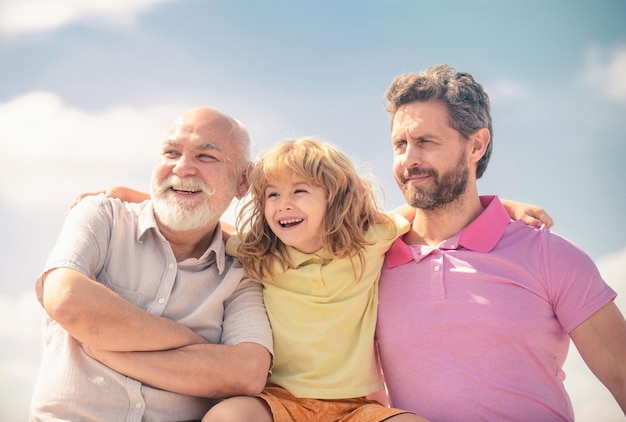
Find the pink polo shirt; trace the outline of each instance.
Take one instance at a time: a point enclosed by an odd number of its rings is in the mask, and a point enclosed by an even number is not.
[[[457,235],[434,247],[409,245],[398,239],[388,252],[379,287],[379,313],[376,333],[381,362],[393,406],[412,411],[436,421],[507,420],[539,421],[574,420],[573,410],[563,384],[565,375],[562,369],[568,350],[570,332],[615,297],[615,293],[602,279],[593,261],[572,243],[545,229],[534,229],[520,221],[512,222],[497,197],[490,202],[481,215]]]

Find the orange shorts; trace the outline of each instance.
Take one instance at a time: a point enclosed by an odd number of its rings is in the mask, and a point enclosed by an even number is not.
[[[347,399],[323,399],[301,398],[296,397],[280,386],[267,386],[258,397],[265,401],[270,408],[275,422],[315,422],[338,421],[346,422],[381,421],[396,415],[409,412],[397,409],[385,407],[376,401],[369,400],[363,397]]]

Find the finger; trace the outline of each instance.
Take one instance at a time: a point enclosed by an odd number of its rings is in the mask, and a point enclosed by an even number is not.
[[[528,215],[526,215],[521,219],[525,222],[524,223],[532,227],[539,228],[544,224],[542,221],[532,216]]]
[[[549,216],[545,210],[541,210],[540,212],[536,213],[536,215],[534,215],[535,218],[544,224],[545,224],[546,228],[550,229],[554,224],[554,223],[553,219]]]
[[[549,229],[553,226],[553,222],[551,218],[546,214],[545,215],[535,216],[531,215],[527,215],[523,217],[523,221],[528,225],[533,227],[540,228],[544,226]]]

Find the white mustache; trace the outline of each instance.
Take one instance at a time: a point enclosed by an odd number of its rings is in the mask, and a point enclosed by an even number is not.
[[[207,195],[212,195],[216,192],[202,180],[195,177],[181,178],[175,175],[170,175],[160,184],[160,188],[164,193],[171,188],[175,190],[193,192],[198,192],[202,191]]]

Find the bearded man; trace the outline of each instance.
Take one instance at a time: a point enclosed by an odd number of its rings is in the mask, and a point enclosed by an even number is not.
[[[247,276],[237,261],[226,255],[219,219],[235,197],[240,198],[247,192],[250,166],[248,132],[238,121],[214,109],[197,108],[188,111],[174,121],[163,143],[152,176],[152,199],[139,203],[128,203],[102,195],[85,197],[69,213],[57,242],[36,285],[37,297],[46,311],[45,342],[40,372],[31,403],[31,420],[131,421],[160,420],[199,420],[221,397],[259,394],[265,385],[272,358],[272,334],[262,299],[261,285]]]
[[[622,409],[626,412],[626,322],[614,302],[615,292],[604,282],[592,260],[579,248],[543,227],[538,228],[510,219],[497,196],[482,202],[476,183],[486,170],[493,143],[489,97],[471,75],[440,64],[425,71],[397,76],[386,92],[387,108],[391,118],[394,176],[408,204],[416,210],[410,231],[392,245],[383,267],[379,289],[379,309],[376,335],[381,364],[392,405],[437,421],[533,421],[574,420],[572,406],[564,386],[563,366],[571,339],[591,370],[613,395]]]

